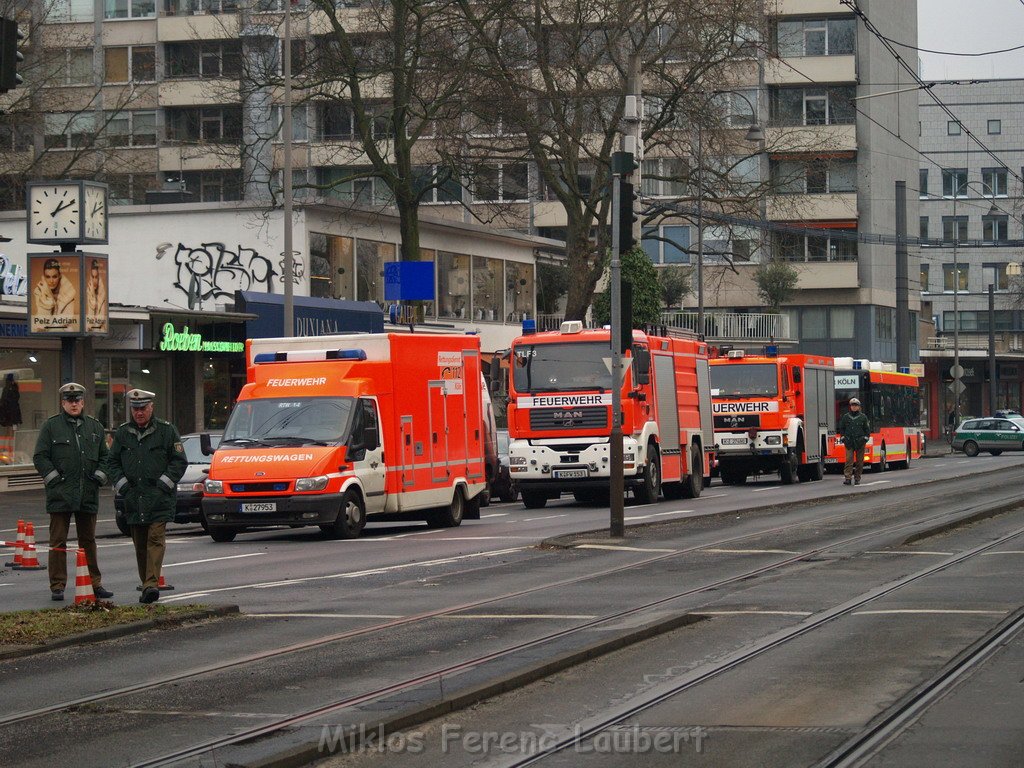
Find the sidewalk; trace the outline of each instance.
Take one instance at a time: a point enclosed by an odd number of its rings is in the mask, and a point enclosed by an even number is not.
[[[952,451],[950,444],[943,438],[926,442],[925,453],[921,458],[936,458],[951,455]]]

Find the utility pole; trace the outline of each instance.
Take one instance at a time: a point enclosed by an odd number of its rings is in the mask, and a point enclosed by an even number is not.
[[[610,455],[609,497],[610,505],[610,537],[624,537],[624,496],[622,406],[621,399],[623,372],[621,341],[623,337],[623,321],[632,327],[632,318],[622,318],[620,240],[621,226],[640,227],[640,221],[622,221],[621,209],[622,183],[627,180],[639,185],[641,175],[636,172],[642,153],[641,125],[642,115],[641,88],[641,55],[636,52],[630,56],[629,79],[623,118],[626,126],[620,141],[620,151],[613,160],[612,209],[612,237],[610,278],[611,330],[610,334],[612,389],[612,420],[609,451]],[[631,241],[640,243],[640,231],[635,227]]]
[[[910,365],[909,288],[908,267],[906,196],[906,181],[895,181],[895,225],[897,241],[895,252],[896,264],[895,284],[896,292],[896,360],[898,369],[902,370]]]
[[[292,128],[291,24],[292,0],[284,0],[284,39],[282,49],[284,89],[284,100],[282,121],[283,143],[283,254],[284,303],[283,310],[283,336],[290,337],[294,335],[294,265],[293,242]]]
[[[997,409],[998,388],[997,383],[998,379],[997,372],[995,341],[995,307],[994,284],[990,283],[988,287],[988,356],[989,378],[989,413],[994,414]]]

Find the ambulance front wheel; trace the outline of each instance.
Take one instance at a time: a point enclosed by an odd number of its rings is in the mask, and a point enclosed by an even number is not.
[[[352,539],[357,538],[364,527],[366,522],[365,508],[360,494],[351,488],[343,496],[339,513],[333,525],[325,526],[320,526],[325,535],[334,539]]]
[[[456,488],[450,505],[432,510],[425,520],[431,528],[441,528],[458,527],[464,518],[466,506],[465,499],[461,488]]]

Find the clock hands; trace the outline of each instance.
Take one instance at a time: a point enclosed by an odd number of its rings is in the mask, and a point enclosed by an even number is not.
[[[59,212],[66,208],[71,207],[74,203],[70,201],[65,202],[61,202],[54,210],[50,216],[56,217]]]

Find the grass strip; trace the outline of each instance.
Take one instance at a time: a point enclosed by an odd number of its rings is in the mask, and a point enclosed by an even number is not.
[[[92,630],[141,621],[174,617],[179,614],[190,613],[206,607],[192,604],[167,606],[158,604],[148,605],[121,605],[100,601],[95,605],[69,606],[38,610],[25,610],[0,614],[0,645],[35,645]]]

